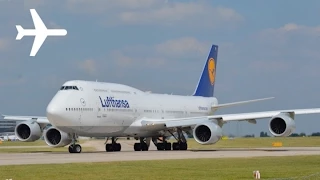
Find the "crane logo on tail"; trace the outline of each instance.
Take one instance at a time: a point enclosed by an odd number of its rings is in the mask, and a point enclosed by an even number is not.
[[[208,70],[209,78],[211,85],[214,85],[215,79],[215,62],[213,58],[210,58],[208,62]]]

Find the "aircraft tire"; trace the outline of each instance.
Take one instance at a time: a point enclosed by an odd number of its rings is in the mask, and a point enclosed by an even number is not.
[[[117,143],[113,146],[116,146],[112,149],[114,149],[114,151],[121,151],[121,144],[119,143]]]
[[[165,144],[165,150],[171,150],[171,143],[167,142]]]
[[[69,151],[69,153],[73,153],[73,145],[70,145],[68,149]]]
[[[112,145],[110,144],[106,144],[105,146],[106,152],[112,152],[113,150]]]
[[[81,153],[82,149],[82,148],[79,144],[75,144],[73,148],[74,153]]]
[[[180,150],[180,146],[178,142],[174,142],[172,145],[172,150]]]
[[[78,144],[74,144],[76,145],[70,145],[68,149],[69,151],[69,153],[81,153],[82,149],[82,147]]]
[[[134,146],[134,151],[141,151],[141,147],[140,143],[135,143]]]
[[[164,143],[157,143],[157,150],[164,150],[165,148],[164,147]]]
[[[146,143],[142,143],[141,146],[141,150],[144,151],[148,151],[148,145]]]
[[[184,143],[180,143],[180,150],[187,150],[187,143],[185,141]]]

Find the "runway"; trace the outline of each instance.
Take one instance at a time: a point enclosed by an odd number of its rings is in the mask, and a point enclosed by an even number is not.
[[[83,152],[79,154],[71,154],[68,152],[30,153],[0,153],[0,165],[11,165],[34,164],[54,164],[67,163],[90,162],[102,162],[123,161],[146,160],[156,160],[179,159],[213,158],[248,157],[277,156],[313,155],[320,155],[320,147],[307,147],[285,148],[254,148],[250,149],[246,148],[218,148],[214,150],[201,150],[193,151],[195,150],[181,151],[157,151],[154,146],[150,146],[150,151],[142,151],[134,152],[130,143],[122,143],[123,150],[119,152],[105,152],[100,144],[100,148],[93,152]],[[89,145],[93,145],[96,143],[90,143]]]

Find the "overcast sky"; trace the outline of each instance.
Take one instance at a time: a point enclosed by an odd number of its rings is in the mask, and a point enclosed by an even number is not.
[[[77,0],[0,0],[0,113],[17,115],[45,115],[45,109],[50,100],[65,81],[75,79],[105,81],[127,84],[143,90],[149,90],[153,92],[189,95],[193,93],[212,43],[219,46],[215,91],[215,95],[221,103],[273,96],[276,99],[222,110],[218,113],[232,113],[284,109],[320,107],[320,70],[320,0],[310,0],[306,3],[300,0],[264,1],[240,0],[242,1],[206,0],[194,1],[186,0]],[[29,56],[34,37],[25,37],[19,41],[14,40],[17,34],[15,25],[19,24],[26,28],[34,28],[29,8],[35,8],[48,28],[65,28],[69,33],[64,37],[48,37],[36,56]],[[259,121],[257,125],[245,123],[236,123],[225,125],[225,130],[234,134],[250,134],[268,130],[268,119]],[[297,132],[311,132],[320,131],[320,114],[318,115],[304,115],[296,116]]]

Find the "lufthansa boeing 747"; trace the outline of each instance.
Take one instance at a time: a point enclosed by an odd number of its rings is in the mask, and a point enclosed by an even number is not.
[[[141,140],[134,144],[134,151],[147,151],[151,141],[155,144],[158,150],[187,150],[187,141],[183,133],[193,134],[195,141],[202,145],[213,144],[219,141],[222,136],[222,125],[231,121],[247,121],[250,123],[256,123],[256,120],[270,118],[268,126],[271,134],[278,137],[287,136],[294,132],[296,126],[294,119],[295,115],[303,114],[320,113],[320,108],[284,110],[220,115],[213,115],[218,109],[243,104],[266,100],[271,98],[258,99],[224,104],[218,104],[218,100],[214,96],[214,87],[216,79],[216,74],[218,46],[212,45],[211,50],[205,64],[197,86],[192,96],[186,96],[162,94],[158,94],[142,91],[133,87],[121,84],[76,80],[68,81],[64,83],[48,105],[46,111],[46,117],[26,116],[11,116],[3,115],[5,120],[20,120],[15,129],[15,133],[19,140],[28,142],[37,140],[43,135],[46,143],[52,147],[63,147],[69,145],[69,153],[81,153],[81,146],[77,143],[78,136],[95,137],[104,137],[112,141],[104,146],[107,152],[114,151],[121,151],[121,144],[116,142],[118,137],[132,137]],[[166,140],[173,135],[177,141],[171,144]],[[48,124],[52,126],[45,130],[44,129]]]

